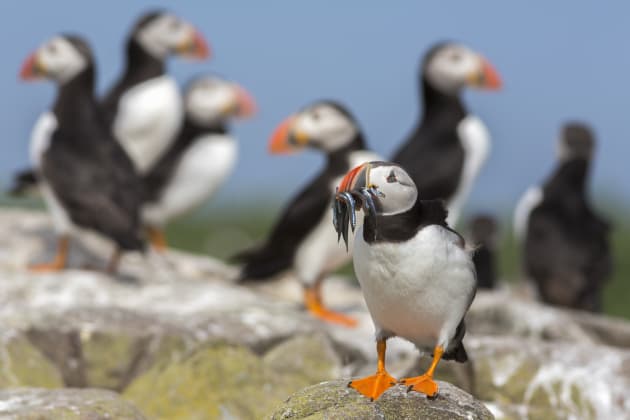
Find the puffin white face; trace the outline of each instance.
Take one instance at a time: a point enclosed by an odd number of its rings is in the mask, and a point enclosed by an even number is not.
[[[164,59],[171,54],[176,54],[203,59],[209,56],[209,48],[205,40],[193,25],[170,13],[160,13],[144,22],[139,25],[133,36],[148,52],[157,58]]]
[[[195,122],[202,125],[211,125],[219,122],[223,122],[232,117],[249,117],[255,112],[256,106],[254,101],[250,94],[237,84],[214,76],[206,76],[193,81],[189,86],[185,95],[185,106],[187,115]]]
[[[424,76],[430,85],[444,93],[453,95],[466,86],[490,89],[498,89],[502,85],[497,72],[485,58],[465,46],[457,44],[445,44],[429,54],[423,68]]]
[[[369,162],[352,169],[341,182],[338,189],[339,193],[349,192],[362,202],[362,209],[369,212],[370,203],[365,204],[364,200],[371,195],[376,214],[387,216],[404,213],[412,208],[416,203],[418,196],[417,187],[407,172],[397,164],[386,162]]]
[[[587,125],[579,123],[569,123],[564,126],[561,132],[557,150],[558,160],[561,161],[565,161],[579,158],[589,160],[591,159],[594,152],[595,142],[594,137],[590,129]]]
[[[24,62],[20,74],[21,78],[25,80],[30,80],[40,78],[48,78],[62,84],[67,82],[88,67],[91,58],[85,55],[90,51],[80,51],[77,46],[62,36],[56,36],[45,43]],[[84,49],[88,49],[86,43]]]
[[[359,129],[351,116],[338,105],[334,105],[328,102],[321,102],[310,106],[295,115],[288,118],[279,125],[272,136],[269,148],[272,153],[285,153],[308,146],[328,152],[336,151],[351,143],[358,134]]]

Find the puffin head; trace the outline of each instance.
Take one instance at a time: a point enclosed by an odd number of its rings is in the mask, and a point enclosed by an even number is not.
[[[288,153],[309,147],[321,150],[327,153],[331,153],[350,145],[357,138],[360,131],[357,122],[347,109],[338,103],[331,101],[320,101],[306,107],[297,113],[286,118],[274,131],[269,142],[269,152],[275,154],[281,154]]]
[[[561,131],[558,146],[558,160],[565,161],[575,159],[580,159],[591,160],[595,146],[595,140],[591,129],[585,124],[577,122],[572,122],[564,125]]]
[[[185,110],[188,117],[196,123],[203,126],[208,126],[225,122],[232,117],[245,118],[252,116],[256,110],[256,105],[254,99],[247,91],[237,84],[213,75],[205,75],[193,79],[188,85],[185,91],[184,98]]]
[[[422,78],[430,85],[442,93],[449,95],[455,95],[463,88],[467,86],[477,88],[495,90],[501,88],[502,83],[499,75],[490,62],[478,53],[461,44],[448,42],[438,44],[431,48],[425,56],[422,66]]]
[[[93,68],[93,59],[90,47],[83,39],[77,36],[69,35],[58,35],[47,41],[42,45],[25,60],[20,71],[20,79],[30,81],[40,79],[48,79],[62,85],[73,79],[79,74],[88,69]]]
[[[417,187],[407,172],[401,166],[390,162],[374,161],[362,164],[349,171],[339,184],[333,205],[333,224],[340,238],[342,235],[347,249],[348,243],[348,224],[354,232],[356,224],[356,217],[355,213],[359,210],[363,210],[366,216],[391,216],[407,212],[415,206],[418,196]]]
[[[201,33],[190,23],[169,12],[161,11],[154,11],[144,15],[138,20],[133,29],[131,37],[141,45],[145,50],[158,59],[164,59],[173,54],[193,58],[204,59],[210,56],[210,50],[208,45]]]

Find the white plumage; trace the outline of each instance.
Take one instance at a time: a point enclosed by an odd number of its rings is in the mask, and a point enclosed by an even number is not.
[[[363,227],[357,231],[354,246],[354,269],[360,284],[379,339],[396,336],[409,340],[420,349],[431,349],[437,345],[448,351],[450,342],[472,301],[476,283],[474,267],[469,252],[460,246],[460,238],[452,232],[438,225],[431,225],[421,229],[411,240],[404,242],[379,242],[368,244],[363,240]]]
[[[491,146],[491,140],[489,131],[482,121],[477,116],[469,115],[459,123],[456,129],[465,153],[464,163],[462,171],[461,180],[454,195],[448,202],[448,213],[447,221],[450,226],[455,226],[474,183],[489,154]]]
[[[542,189],[538,186],[533,186],[528,188],[519,200],[515,209],[513,219],[513,227],[515,238],[519,241],[524,241],[527,232],[527,228],[529,221],[529,217],[533,209],[541,203],[544,197]]]
[[[232,173],[238,154],[238,145],[235,139],[228,135],[209,134],[200,137],[194,141],[191,147],[186,150],[179,161],[174,174],[165,187],[158,201],[145,206],[143,210],[143,220],[152,226],[162,226],[170,220],[198,207],[210,198]]]
[[[183,111],[183,104],[177,84],[174,79],[166,75],[143,82],[131,88],[121,97],[113,127],[114,134],[134,163],[140,173],[146,172],[170,145],[174,139],[182,123]]]

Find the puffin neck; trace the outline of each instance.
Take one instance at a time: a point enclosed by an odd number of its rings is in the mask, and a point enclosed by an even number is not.
[[[447,212],[441,200],[417,200],[412,208],[402,213],[393,215],[364,215],[364,221],[363,234],[364,240],[368,243],[380,242],[384,241],[389,242],[403,242],[412,239],[421,227],[435,224],[446,227],[446,222]]]
[[[223,135],[228,133],[228,129],[227,125],[223,122],[218,122],[208,125],[204,125],[194,121],[187,116],[185,119],[181,130],[182,136],[187,137],[193,139],[198,136],[210,134]]]
[[[546,197],[553,200],[560,199],[568,193],[575,195],[583,196],[586,189],[586,184],[590,167],[590,161],[585,158],[574,158],[564,161],[560,165],[546,184],[544,188]]]
[[[59,86],[58,94],[53,107],[53,111],[60,125],[65,121],[71,121],[75,119],[80,115],[94,110],[96,105],[96,101],[94,97],[94,86],[95,72],[93,66],[90,65],[70,80]]]
[[[348,155],[352,152],[366,149],[365,142],[363,135],[360,131],[357,131],[354,138],[346,145],[336,150],[332,151],[327,154],[327,167],[336,167],[345,168],[342,170],[346,171],[349,169],[345,169],[348,163]]]
[[[427,124],[431,121],[439,121],[443,124],[447,124],[455,126],[466,117],[467,112],[462,102],[459,97],[459,94],[455,95],[449,95],[439,91],[428,82],[425,77],[422,77],[421,88],[421,96],[423,104],[424,113],[421,124],[423,125]]]
[[[164,74],[165,70],[164,60],[155,57],[148,52],[133,36],[128,40],[126,53],[127,57],[127,63],[123,78],[128,84],[133,85],[140,83],[149,79],[158,77]]]

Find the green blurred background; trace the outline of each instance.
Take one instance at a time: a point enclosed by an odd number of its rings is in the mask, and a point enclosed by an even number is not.
[[[238,251],[255,244],[264,239],[281,209],[283,201],[281,197],[266,196],[258,199],[249,199],[228,207],[210,204],[196,212],[169,225],[166,231],[170,246],[195,253],[209,255],[225,260]],[[630,262],[626,257],[630,252],[630,225],[626,222],[630,209],[624,205],[610,203],[599,208],[613,224],[613,246],[615,258],[615,274],[606,287],[604,308],[607,314],[630,319]],[[508,210],[498,215],[501,221],[500,274],[503,281],[515,282],[521,279],[518,246],[511,233],[511,216]],[[0,205],[44,210],[41,201],[34,199],[16,199],[5,197],[0,199]],[[339,271],[352,275],[351,265]],[[465,226],[459,226],[461,232],[465,232]]]

